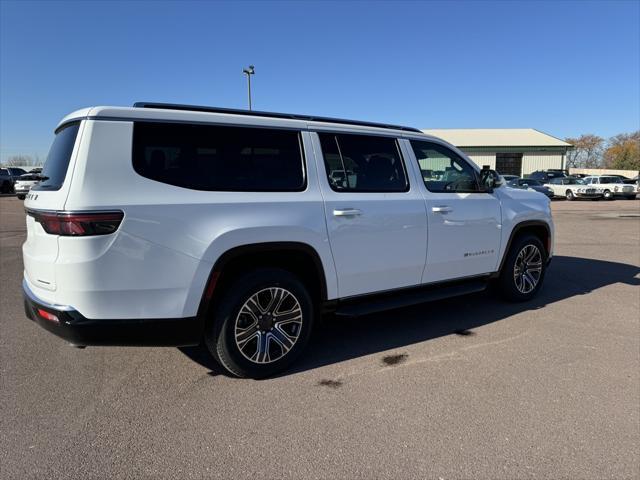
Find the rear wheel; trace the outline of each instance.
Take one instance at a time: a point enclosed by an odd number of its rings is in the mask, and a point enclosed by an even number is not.
[[[541,287],[546,269],[547,254],[543,245],[538,237],[531,235],[524,235],[515,239],[508,253],[500,275],[499,283],[502,296],[511,301],[525,301],[533,298]]]
[[[574,194],[572,190],[567,190],[566,193],[566,199],[569,201],[573,201],[575,198]]]
[[[228,372],[239,377],[264,378],[286,369],[300,354],[308,343],[314,322],[314,310],[311,298],[304,284],[294,275],[288,271],[277,269],[261,269],[241,276],[226,287],[205,334],[206,345],[211,353]]]
[[[17,195],[17,198],[21,200],[23,200],[27,197],[24,195]]]

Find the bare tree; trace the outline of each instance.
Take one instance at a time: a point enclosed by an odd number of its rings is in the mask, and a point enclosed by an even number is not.
[[[577,138],[568,138],[564,140],[571,144],[575,147],[567,152],[567,167],[596,168],[602,166],[602,158],[604,143],[604,138],[591,134],[584,134]]]
[[[15,155],[7,158],[5,165],[8,166],[37,166],[42,164],[38,155],[35,159],[33,157],[26,155]]]

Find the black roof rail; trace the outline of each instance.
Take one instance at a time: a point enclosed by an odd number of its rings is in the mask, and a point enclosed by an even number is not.
[[[398,130],[423,133],[419,129],[411,127],[380,123],[335,118],[318,116],[259,111],[206,106],[148,102],[135,102],[132,107],[137,108],[166,109],[172,110],[189,111],[232,114],[240,115],[286,119],[300,120],[363,126]]]

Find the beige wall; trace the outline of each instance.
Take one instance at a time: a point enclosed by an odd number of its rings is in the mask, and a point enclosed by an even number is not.
[[[603,169],[595,169],[573,168],[569,169],[570,174],[575,174],[598,175],[621,175],[626,177],[631,178],[635,177],[640,172],[633,170],[625,170]]]
[[[522,175],[529,174],[536,170],[557,169],[562,168],[562,159],[563,155],[559,153],[539,152],[533,152],[529,153],[524,153],[522,165]]]
[[[563,155],[561,153],[541,152],[531,152],[523,154],[522,167],[522,175],[529,174],[536,170],[557,169],[562,168],[563,163],[562,160]],[[473,152],[467,155],[479,166],[488,165],[494,170],[496,166],[496,153],[486,152]]]

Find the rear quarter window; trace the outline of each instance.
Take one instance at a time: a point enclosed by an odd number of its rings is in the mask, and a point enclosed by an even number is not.
[[[200,125],[142,122],[136,122],[134,126],[133,147],[133,166],[136,172],[142,176],[160,182],[189,189],[211,191],[302,191],[306,186],[300,131],[212,125]]]
[[[59,190],[64,182],[80,125],[79,121],[63,126],[57,133],[49,152],[41,174],[44,180],[34,187],[33,190]]]

